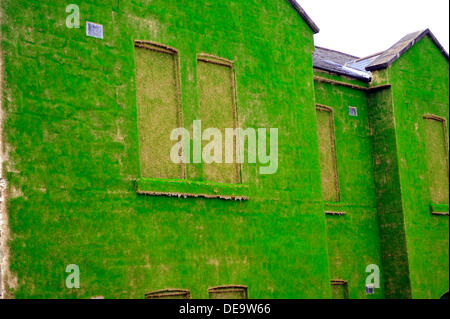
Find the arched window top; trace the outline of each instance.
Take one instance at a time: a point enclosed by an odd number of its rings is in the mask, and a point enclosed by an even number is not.
[[[243,285],[226,285],[224,286],[220,286],[209,288],[208,292],[209,292],[210,299],[248,299],[248,287]]]
[[[153,291],[155,292],[150,292],[145,294],[145,299],[191,299],[191,295],[189,290],[181,289],[162,289],[164,290]]]

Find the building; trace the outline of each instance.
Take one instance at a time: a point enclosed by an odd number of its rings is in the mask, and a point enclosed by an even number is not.
[[[449,69],[447,53],[429,30],[410,34],[386,51],[365,59],[314,46],[313,34],[320,31],[296,2],[283,0],[259,1],[87,0],[72,8],[65,1],[1,0],[2,113],[2,174],[5,190],[2,205],[2,289],[4,297],[27,298],[142,298],[147,293],[175,287],[191,298],[206,298],[221,291],[217,286],[234,285],[235,290],[252,298],[439,298],[449,290],[448,164]],[[204,128],[278,128],[278,168],[275,174],[260,174],[266,162],[235,164],[175,164],[169,161],[171,129],[184,126],[194,137],[194,123],[200,119]],[[80,288],[66,285],[72,264],[79,268]]]

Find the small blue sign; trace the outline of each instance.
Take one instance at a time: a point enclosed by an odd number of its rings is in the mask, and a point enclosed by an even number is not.
[[[358,115],[358,109],[355,107],[350,106],[349,108],[349,112],[350,116],[357,117]]]
[[[90,22],[87,22],[86,29],[86,35],[92,37],[100,39],[103,39],[103,25],[98,24]]]
[[[375,293],[375,289],[374,285],[366,285],[366,293],[367,295],[371,295]]]

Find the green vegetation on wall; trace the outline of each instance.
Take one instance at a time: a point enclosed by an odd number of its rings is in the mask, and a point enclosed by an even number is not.
[[[86,0],[80,2],[81,29],[66,28],[66,1],[3,0],[1,4],[2,16],[2,45],[5,63],[5,139],[10,154],[4,170],[9,188],[8,207],[11,235],[11,271],[18,281],[9,291],[16,298],[89,298],[96,295],[111,298],[143,298],[146,292],[169,288],[189,289],[193,298],[208,298],[208,287],[231,284],[248,285],[250,298],[327,298],[331,296],[326,228],[322,198],[312,70],[313,32],[286,0],[261,1],[249,0],[180,2],[163,0],[110,1]],[[191,131],[193,121],[200,118],[197,57],[202,52],[234,61],[240,127],[279,128],[279,169],[276,175],[258,175],[259,164],[243,165],[242,175],[250,200],[245,202],[225,201],[218,199],[141,196],[136,193],[134,181],[140,177],[137,86],[136,69],[143,63],[135,57],[144,51],[135,50],[134,40],[147,40],[175,48],[179,51],[182,104],[184,126]],[[81,289],[65,288],[66,268],[70,264],[80,265]],[[104,25],[104,40],[86,37],[86,20]],[[191,165],[187,168],[189,179],[202,180],[201,167]]]
[[[8,295],[19,298],[144,298],[145,293],[175,288],[194,298],[210,298],[208,288],[226,285],[246,285],[249,298],[438,298],[449,289],[449,249],[448,198],[444,170],[448,147],[449,118],[448,61],[426,36],[388,68],[374,72],[371,84],[312,69],[313,31],[286,0],[175,1],[159,0],[80,0],[81,28],[66,28],[67,3],[61,0],[1,0],[1,45],[5,69],[3,141],[7,152],[3,176],[8,180],[7,203],[10,232],[10,271]],[[193,135],[193,121],[201,119],[203,128],[279,128],[278,171],[273,175],[259,175],[260,164],[208,166],[203,163],[183,165],[170,164],[170,131],[183,126]],[[380,268],[381,285],[372,296],[366,294],[367,269]],[[72,264],[80,266],[81,288],[66,288],[66,266]],[[86,20],[104,25],[104,39],[86,37]],[[440,130],[423,117],[434,116],[442,119]],[[350,114],[349,107],[357,107],[357,117]],[[390,84],[372,91],[369,87]],[[316,111],[316,104],[329,111]]]
[[[426,144],[426,137],[424,115],[435,115],[445,120],[448,142],[449,98],[449,63],[429,37],[425,37],[421,40],[392,65],[388,72],[392,85],[392,99],[395,111],[395,125],[398,149],[398,162],[407,244],[412,298],[440,298],[449,288],[449,220],[448,215],[431,215],[431,207],[434,203],[431,192],[431,187],[435,180],[431,179],[428,164],[429,153]],[[442,172],[440,178],[439,183],[443,185],[448,181],[448,173]],[[442,156],[442,148],[433,150],[435,156]],[[448,191],[446,203],[448,205]]]
[[[383,257],[385,280],[386,298],[411,298],[408,257],[400,184],[395,125],[391,88],[373,92],[369,94],[369,112],[370,124],[374,133],[372,137],[373,156],[377,202],[378,215],[380,231],[380,240]]]
[[[315,81],[316,103],[333,109],[336,151],[336,158],[340,189],[340,202],[325,202],[325,210],[329,212],[346,213],[342,215],[327,215],[327,229],[330,265],[331,279],[347,281],[348,298],[384,298],[384,286],[383,265],[381,257],[380,238],[377,216],[376,197],[373,168],[371,132],[369,124],[369,112],[367,95],[364,91],[346,87]],[[367,295],[365,291],[366,278],[369,274],[365,272],[367,266],[374,264],[380,267],[382,284],[380,289],[376,289],[374,295]],[[349,106],[358,107],[358,117],[349,116]],[[345,82],[346,78],[338,76],[327,76],[331,79],[340,82]],[[317,71],[316,75],[322,77],[324,73]]]

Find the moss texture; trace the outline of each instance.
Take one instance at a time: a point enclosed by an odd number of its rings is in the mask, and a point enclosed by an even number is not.
[[[395,119],[398,150],[398,162],[408,253],[412,298],[439,298],[449,289],[449,221],[448,216],[435,216],[430,214],[430,204],[449,204],[447,191],[446,203],[443,195],[436,199],[441,203],[433,203],[431,189],[438,183],[437,187],[444,188],[448,180],[448,173],[442,172],[436,183],[435,177],[430,178],[430,168],[428,164],[429,155],[426,145],[426,137],[424,115],[432,114],[445,119],[448,144],[449,96],[449,66],[448,62],[430,39],[425,37],[393,64],[389,71],[390,80],[393,85],[392,93],[395,112]],[[442,156],[442,144],[438,149],[433,150],[434,156]]]
[[[398,162],[396,133],[395,128],[394,112],[391,88],[373,93],[369,95],[369,116],[373,134],[372,141],[374,164],[375,182],[377,194],[377,204],[380,232],[380,239],[383,256],[383,264],[385,272],[385,281],[386,297],[391,298],[411,298],[409,266],[402,201]]]
[[[208,298],[208,287],[226,285],[247,285],[251,298],[439,298],[449,287],[449,216],[431,213],[448,211],[444,181],[432,173],[435,163],[442,171],[442,153],[429,162],[430,145],[442,145],[441,137],[427,141],[425,114],[443,117],[448,138],[448,62],[428,37],[422,39],[388,69],[374,72],[371,84],[317,71],[315,80],[312,65],[313,31],[286,0],[175,1],[171,0],[80,0],[81,29],[66,28],[65,0],[1,0],[1,44],[5,68],[3,97],[5,164],[3,176],[8,180],[7,203],[10,231],[10,269],[18,283],[8,286],[10,296],[21,298],[144,298],[145,293],[170,288],[189,289],[193,298]],[[260,164],[244,164],[240,171],[243,185],[237,184],[232,169],[207,171],[202,163],[169,169],[154,164],[153,151],[146,140],[155,130],[167,132],[181,125],[193,132],[192,122],[201,119],[206,127],[279,128],[279,169],[275,175],[259,175]],[[319,136],[332,136],[332,128],[322,133],[317,124],[328,121],[316,112],[316,103],[333,109],[336,165],[340,197],[323,196]],[[367,265],[380,265],[382,287],[367,297],[365,290]],[[136,40],[151,41],[177,49],[177,54],[166,55],[134,47]],[[81,272],[81,289],[66,289],[66,265],[78,264]],[[86,37],[86,20],[104,25],[104,40]],[[206,54],[232,61],[233,69],[199,61]],[[347,281],[347,291],[332,289],[331,280]],[[149,192],[194,196],[143,196]],[[392,86],[369,92],[364,89],[383,84]],[[349,105],[358,108],[358,117],[349,116]],[[229,106],[234,93],[237,115]],[[219,196],[246,199],[242,201],[222,200]],[[333,86],[332,79],[347,84]],[[159,145],[161,151],[174,142]],[[436,198],[431,189],[440,189]]]
[[[231,284],[248,285],[251,298],[331,298],[326,225],[323,210],[312,70],[313,32],[286,0],[263,1],[192,1],[142,0],[130,1],[86,0],[80,2],[81,29],[66,29],[66,1],[3,0],[1,4],[3,13],[2,26],[5,66],[5,137],[11,154],[4,173],[10,183],[8,207],[11,233],[11,270],[19,282],[12,292],[16,298],[87,298],[100,295],[110,298],[143,298],[146,292],[173,287],[190,289],[193,298],[208,298],[208,287]],[[279,127],[279,170],[275,176],[263,176],[258,173],[259,164],[244,165],[242,176],[252,200],[247,202],[224,201],[219,199],[201,199],[141,196],[136,193],[134,181],[140,177],[138,117],[136,82],[135,40],[149,40],[176,48],[179,52],[184,126],[192,131],[191,122],[200,118],[197,55],[202,52],[234,61],[240,127]],[[65,289],[65,267],[69,264],[79,264],[81,273],[81,288],[76,290]],[[86,37],[85,21],[100,23],[104,25],[104,40]],[[203,180],[201,165],[187,167],[188,180]]]
[[[367,275],[364,271],[368,265],[375,264],[380,266],[383,284],[383,264],[381,259],[380,238],[377,216],[376,193],[374,179],[373,154],[368,109],[368,99],[365,91],[315,81],[316,102],[333,110],[336,151],[336,158],[340,189],[340,202],[325,202],[325,209],[330,212],[345,213],[344,215],[327,215],[327,229],[331,278],[338,280],[344,280],[348,282],[348,298],[384,298],[384,288],[376,289],[376,294],[367,296],[364,289]],[[349,106],[358,107],[358,117],[352,117],[349,113]],[[345,78],[339,76],[329,77],[330,79],[341,82],[345,82]],[[342,286],[333,286],[336,293],[342,295]]]

